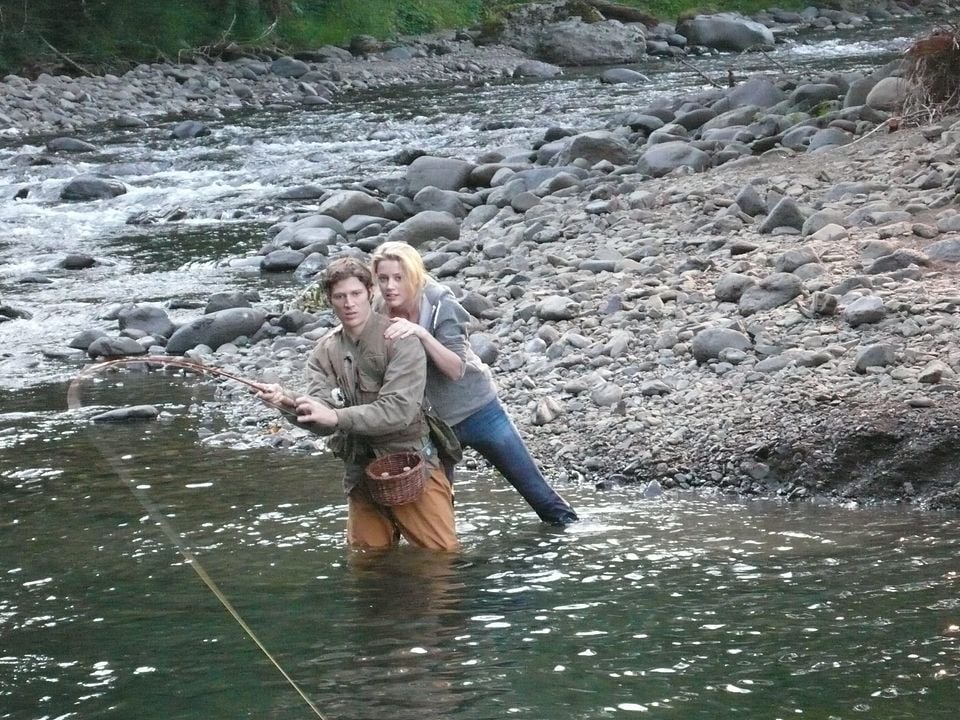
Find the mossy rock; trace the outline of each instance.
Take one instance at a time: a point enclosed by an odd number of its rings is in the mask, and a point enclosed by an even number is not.
[[[594,23],[603,21],[605,18],[594,6],[584,0],[568,0],[564,7],[564,10],[568,17],[580,17],[584,23]]]

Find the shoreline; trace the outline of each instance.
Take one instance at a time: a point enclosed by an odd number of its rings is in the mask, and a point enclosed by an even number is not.
[[[659,129],[646,120],[618,135],[587,138],[603,145],[598,154],[575,155],[571,135],[555,140],[560,161],[530,163],[529,170],[552,168],[548,182],[507,196],[505,189],[525,165],[507,157],[471,167],[495,165],[481,190],[460,194],[458,182],[432,196],[436,207],[462,208],[456,237],[437,235],[420,246],[440,280],[454,285],[477,322],[472,340],[490,362],[503,400],[529,446],[556,485],[589,482],[600,488],[630,484],[649,490],[707,488],[744,496],[904,502],[927,508],[960,508],[960,490],[952,469],[960,465],[960,272],[960,206],[955,185],[960,129],[957,119],[891,132],[883,114],[843,115],[841,108],[830,126],[802,125],[818,132],[837,127],[851,136],[816,153],[777,145],[698,169],[682,163],[659,175],[637,153]],[[186,354],[252,376],[296,387],[309,346],[330,318],[264,315],[271,332],[254,334],[251,345],[226,343],[190,348]],[[335,90],[369,88],[392,77],[400,84],[450,72],[458,78],[511,75],[526,58],[513,50],[477,48],[479,54],[426,58],[414,73],[408,60],[380,67],[379,81],[362,62],[335,80],[316,77],[311,94],[300,90],[295,102],[326,106]],[[226,74],[205,87],[227,105],[199,105],[188,92],[212,77],[213,65],[177,77],[153,66],[138,71],[178,91],[159,114],[201,116],[244,106]],[[260,422],[248,432],[273,445],[315,451],[316,440],[290,428],[264,439],[263,427],[274,419],[249,399],[235,410]],[[262,82],[250,108],[293,103],[289,81],[253,72]],[[739,139],[709,142],[692,136],[683,143],[717,159]],[[330,247],[366,248],[380,236],[372,234]],[[381,213],[404,202],[370,192]],[[54,78],[32,85],[63,94],[65,82]],[[346,200],[351,191],[326,192],[320,204]],[[106,77],[98,87],[112,94],[122,79]],[[275,239],[295,223],[277,225]],[[397,230],[385,222],[382,238]],[[362,213],[343,211],[342,222]]]

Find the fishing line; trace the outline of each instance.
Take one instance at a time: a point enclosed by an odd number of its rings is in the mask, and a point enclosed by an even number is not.
[[[220,589],[189,548],[185,539],[171,524],[143,488],[136,483],[130,475],[103,447],[101,443],[94,442],[97,448],[108,463],[131,491],[152,519],[202,581],[265,656],[320,720],[326,720],[323,714],[265,646]],[[70,383],[67,394],[67,405],[70,410],[79,410],[83,407],[81,399],[81,389],[84,382],[96,374],[109,369],[126,365],[143,364],[173,367],[221,379],[235,381],[255,391],[261,390],[264,386],[219,368],[179,358],[156,356],[140,356],[111,359],[85,368]],[[261,399],[264,403],[288,415],[296,415],[289,408]]]

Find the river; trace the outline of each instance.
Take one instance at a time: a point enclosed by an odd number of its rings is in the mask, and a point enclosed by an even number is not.
[[[282,306],[299,287],[292,277],[264,277],[224,260],[254,253],[286,206],[276,195],[293,184],[339,185],[399,170],[388,159],[408,146],[469,156],[490,146],[529,146],[550,124],[595,128],[606,117],[703,81],[687,67],[651,62],[649,87],[600,86],[593,70],[535,83],[411,89],[344,97],[327,113],[239,115],[214,124],[214,135],[189,144],[170,142],[166,124],[132,134],[99,128],[83,137],[103,149],[93,157],[40,166],[22,162],[23,155],[42,153],[42,139],[0,149],[0,196],[30,185],[28,200],[0,203],[2,302],[33,312],[33,319],[0,323],[0,720],[110,718],[304,718],[316,715],[204,584],[150,515],[159,512],[291,679],[329,720],[440,717],[448,720],[647,717],[695,720],[719,717],[931,719],[953,717],[960,697],[960,617],[957,557],[960,517],[896,508],[738,501],[711,495],[675,494],[645,500],[629,489],[599,492],[586,483],[561,487],[584,519],[564,532],[542,527],[510,487],[484,470],[457,475],[457,512],[463,552],[449,558],[404,549],[382,556],[350,556],[343,547],[344,510],[335,461],[262,446],[203,442],[224,428],[214,391],[202,382],[161,373],[112,375],[88,384],[85,405],[154,404],[162,411],[158,422],[95,426],[65,404],[67,385],[82,363],[61,357],[67,341],[83,328],[112,326],[101,318],[120,302],[201,303],[215,290],[256,289],[266,305]],[[857,35],[815,39],[735,61],[743,72],[783,65],[846,70],[875,65],[901,48],[911,28],[875,28]],[[108,203],[63,204],[55,198],[66,176],[119,163],[147,163],[125,179],[132,191]],[[130,215],[182,206],[190,218],[176,225],[128,226]],[[82,273],[50,269],[66,252],[88,252],[102,262]],[[700,71],[724,78],[730,57],[696,60]],[[20,283],[29,273],[44,273],[52,283]]]

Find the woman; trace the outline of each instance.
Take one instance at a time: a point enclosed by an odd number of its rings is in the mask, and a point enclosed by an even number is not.
[[[473,448],[491,463],[517,490],[544,521],[557,525],[565,525],[578,519],[574,510],[545,480],[500,401],[489,369],[471,349],[466,332],[470,317],[448,288],[429,278],[419,254],[415,248],[403,242],[386,242],[377,248],[372,257],[372,268],[381,296],[375,308],[392,319],[384,335],[389,339],[414,335],[420,339],[428,358],[426,395],[433,411],[453,429],[462,445]],[[447,467],[447,477],[452,478],[453,467]]]

